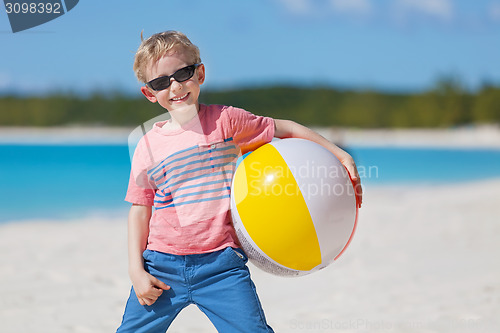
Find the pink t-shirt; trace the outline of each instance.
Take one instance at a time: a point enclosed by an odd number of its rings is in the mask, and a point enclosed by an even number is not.
[[[151,250],[180,255],[203,253],[215,251],[229,246],[239,247],[232,223],[230,213],[230,187],[237,159],[241,154],[254,149],[272,140],[274,133],[274,119],[254,115],[244,110],[226,106],[200,104],[199,115],[177,130],[168,130],[162,127],[167,121],[155,123],[152,129],[141,138],[134,153],[128,190],[125,200],[137,204],[155,206],[150,222],[150,229],[147,248]]]

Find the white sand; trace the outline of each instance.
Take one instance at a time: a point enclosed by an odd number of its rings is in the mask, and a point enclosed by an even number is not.
[[[500,148],[500,127],[495,125],[486,125],[482,126],[472,126],[442,129],[356,129],[334,128],[320,128],[316,129],[321,134],[332,141],[344,146],[354,145],[371,146],[394,146],[415,147],[474,148],[492,148],[496,149]]]
[[[493,125],[473,126],[443,129],[359,129],[337,128],[314,128],[327,138],[343,146],[354,145],[385,146],[454,147],[467,147],[500,148],[500,126]],[[41,128],[19,127],[0,127],[0,143],[22,143],[33,144],[44,143],[59,144],[63,143],[126,144],[133,128],[111,127],[91,127],[70,126],[66,127]]]
[[[454,332],[472,332],[491,333],[500,331],[500,218],[500,180],[477,183],[432,187],[366,187],[363,207],[360,211],[359,228],[350,247],[337,263],[319,272],[300,278],[284,278],[272,276],[250,267],[269,321],[276,332]],[[126,215],[110,220],[99,219],[61,223],[37,221],[0,225],[0,333],[113,332],[119,324],[130,286],[126,263]],[[188,307],[178,318],[169,332],[216,332],[208,321],[195,307]]]

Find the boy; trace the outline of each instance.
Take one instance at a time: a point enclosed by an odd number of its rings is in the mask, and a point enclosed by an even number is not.
[[[153,128],[140,140],[133,157],[131,174],[126,200],[132,203],[129,215],[129,272],[133,286],[125,311],[122,323],[117,332],[165,332],[178,313],[188,304],[196,304],[207,316],[219,332],[274,332],[267,323],[246,264],[247,257],[240,248],[232,224],[229,209],[231,180],[237,157],[270,141],[274,137],[300,137],[317,142],[333,152],[348,170],[355,183],[359,185],[359,177],[353,160],[350,155],[309,129],[290,121],[257,116],[238,108],[215,105],[202,105],[197,101],[205,76],[205,68],[201,61],[198,48],[181,32],[168,31],[154,35],[143,41],[135,56],[134,70],[139,80],[146,84],[140,90],[150,102],[157,102],[169,112],[171,119],[153,124]]]

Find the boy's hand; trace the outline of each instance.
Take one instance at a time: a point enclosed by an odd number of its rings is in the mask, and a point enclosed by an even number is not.
[[[351,179],[353,186],[356,198],[356,201],[359,208],[361,207],[362,201],[362,190],[359,173],[358,173],[356,165],[352,157],[348,154],[346,154],[347,156],[339,161],[342,163],[342,164],[347,170]]]
[[[138,271],[131,274],[132,283],[137,297],[140,304],[149,306],[155,303],[157,299],[161,296],[164,290],[169,290],[170,286],[166,285],[166,284],[145,271],[144,270]]]

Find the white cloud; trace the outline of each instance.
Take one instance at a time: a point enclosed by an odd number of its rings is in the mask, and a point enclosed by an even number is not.
[[[394,0],[394,8],[395,12],[399,19],[406,19],[414,14],[418,14],[427,16],[432,17],[444,21],[452,21],[454,14],[454,10],[453,5],[451,0]]]
[[[330,16],[330,15],[339,14],[358,17],[362,16],[366,16],[372,12],[372,0],[275,0],[289,13],[297,16],[313,18],[322,18]]]
[[[331,3],[332,9],[336,12],[345,14],[366,15],[372,13],[372,5],[370,0],[330,0],[330,5]]]
[[[311,1],[309,0],[278,0],[278,2],[282,4],[285,8],[288,11],[294,14],[309,14],[313,9],[313,5]]]
[[[489,16],[492,20],[496,22],[500,22],[500,2],[491,2],[489,8]]]

